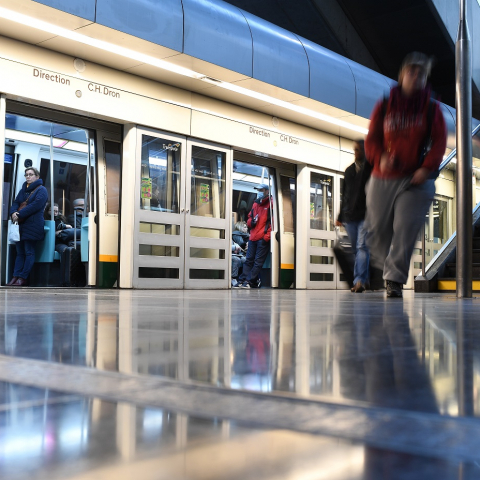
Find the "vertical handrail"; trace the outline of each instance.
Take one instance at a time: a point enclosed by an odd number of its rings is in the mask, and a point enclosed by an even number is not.
[[[50,129],[50,191],[50,201],[51,217],[51,221],[54,221],[54,169],[53,146],[53,131],[54,125],[52,121]]]
[[[426,232],[425,221],[423,225],[422,240],[422,277],[426,279]]]

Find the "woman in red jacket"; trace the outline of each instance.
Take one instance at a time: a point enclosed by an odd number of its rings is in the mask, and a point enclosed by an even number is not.
[[[367,159],[373,166],[370,182],[367,187],[367,210],[366,221],[368,232],[367,242],[370,249],[372,266],[383,270],[383,278],[386,282],[388,297],[402,297],[402,285],[407,282],[410,261],[416,239],[435,194],[434,182],[445,151],[447,134],[444,118],[438,103],[431,99],[431,92],[427,82],[431,67],[431,60],[424,54],[413,52],[406,57],[400,70],[398,86],[392,88],[388,99],[379,101],[374,108],[365,145]],[[423,154],[431,130],[428,154]]]

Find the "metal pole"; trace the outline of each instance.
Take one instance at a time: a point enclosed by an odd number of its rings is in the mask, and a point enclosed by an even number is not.
[[[53,146],[53,133],[54,125],[52,121],[51,125],[50,142],[50,197],[51,217],[51,221],[54,221],[54,169]]]
[[[457,260],[456,264],[457,298],[472,298],[472,292],[472,151],[471,127],[472,123],[472,97],[471,80],[472,64],[469,34],[466,15],[466,0],[460,0],[460,19],[456,43],[456,102],[457,116],[456,131],[457,153],[457,190],[456,194],[457,200]]]

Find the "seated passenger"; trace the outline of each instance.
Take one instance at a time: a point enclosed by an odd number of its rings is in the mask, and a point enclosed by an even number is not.
[[[84,207],[85,203],[83,198],[76,198],[72,203],[73,208],[76,213],[76,228],[79,229],[82,227],[82,222],[84,211]],[[71,225],[74,225],[75,221],[75,214],[72,213],[67,217],[68,221]],[[77,234],[77,239],[79,236],[79,234]]]
[[[232,278],[231,283],[234,288],[238,282],[238,278],[241,266],[245,263],[246,259],[245,255],[241,247],[236,243],[232,240]]]
[[[247,225],[245,221],[240,221],[235,224],[235,229],[232,234],[233,241],[239,245],[241,249],[246,250],[248,242],[249,236],[248,229]]]
[[[68,247],[69,241],[73,241],[73,230],[72,226],[68,224],[66,219],[64,216],[59,214],[59,208],[57,203],[53,203],[53,209],[55,225],[55,250],[61,253]],[[51,207],[48,203],[44,215],[45,220],[51,220]]]

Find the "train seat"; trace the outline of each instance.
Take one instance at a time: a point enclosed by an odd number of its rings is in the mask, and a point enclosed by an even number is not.
[[[35,263],[52,263],[55,258],[55,254],[59,254],[55,250],[55,222],[50,220],[44,220],[44,228],[45,236],[43,241],[37,242],[36,248],[35,259]]]

